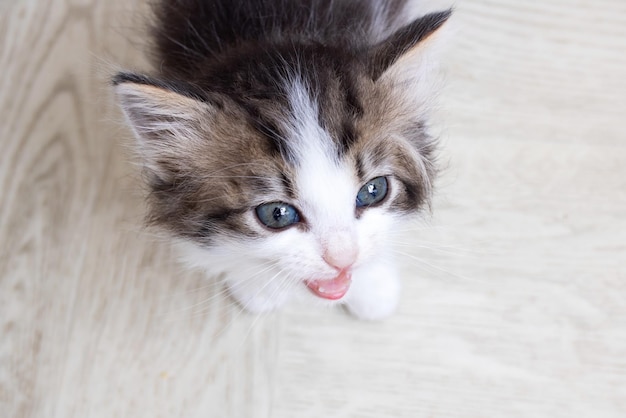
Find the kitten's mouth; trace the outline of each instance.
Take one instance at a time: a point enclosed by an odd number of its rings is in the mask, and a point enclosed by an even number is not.
[[[348,291],[351,284],[351,272],[348,270],[344,270],[336,277],[329,280],[306,280],[305,283],[310,290],[319,297],[330,300],[340,300]]]

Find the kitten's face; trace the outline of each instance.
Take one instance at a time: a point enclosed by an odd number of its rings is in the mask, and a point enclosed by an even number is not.
[[[283,102],[255,103],[257,116],[262,122],[252,120],[235,100],[222,97],[220,108],[191,98],[170,93],[149,85],[139,85],[142,94],[157,98],[170,114],[185,113],[186,123],[159,120],[160,126],[147,128],[147,134],[162,134],[154,129],[170,131],[176,138],[162,139],[143,148],[151,176],[153,221],[207,251],[206,258],[214,266],[231,267],[235,258],[246,257],[245,265],[271,263],[292,281],[307,283],[333,279],[366,261],[378,257],[394,221],[418,208],[428,196],[432,175],[430,142],[423,129],[421,119],[405,109],[415,103],[407,102],[390,85],[378,85],[363,78],[352,86],[355,94],[352,105],[339,100],[327,109],[320,109],[320,102],[340,93],[327,90],[314,98],[303,80],[284,80]],[[278,138],[270,138],[258,129],[257,123],[269,125]],[[342,288],[321,297],[341,298]],[[195,262],[202,253],[194,252]],[[252,106],[249,100],[244,106]]]
[[[430,84],[416,68],[423,62],[419,57],[385,63],[384,71],[374,76],[366,61],[356,58],[319,60],[318,51],[299,52],[290,63],[282,52],[275,61],[268,57],[253,68],[246,64],[208,70],[206,79],[211,88],[198,88],[122,74],[116,79],[117,91],[136,134],[152,192],[150,196],[151,220],[185,242],[188,261],[216,272],[227,271],[231,282],[244,286],[252,280],[264,280],[275,288],[308,288],[321,299],[340,300],[349,289],[351,271],[387,254],[386,242],[396,222],[427,204],[435,171],[433,167],[433,142],[424,128]],[[251,57],[241,57],[241,63],[250,63]]]

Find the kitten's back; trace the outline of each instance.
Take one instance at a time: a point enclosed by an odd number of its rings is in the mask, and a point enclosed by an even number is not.
[[[265,43],[316,43],[354,49],[370,45],[382,39],[406,22],[406,10],[409,0],[176,0],[163,0],[155,4],[155,20],[152,27],[155,45],[155,60],[162,72],[172,74],[192,74],[194,67],[208,61],[227,58],[234,48],[251,47]]]

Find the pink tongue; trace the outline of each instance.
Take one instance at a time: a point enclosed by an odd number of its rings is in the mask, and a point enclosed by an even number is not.
[[[313,280],[305,281],[310,290],[318,296],[325,299],[334,300],[340,299],[348,292],[351,282],[351,273],[347,271],[342,271],[336,278],[328,280]]]

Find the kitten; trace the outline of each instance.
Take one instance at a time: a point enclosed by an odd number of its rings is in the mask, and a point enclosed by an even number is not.
[[[390,315],[397,306],[400,286],[389,243],[390,234],[411,215],[428,205],[435,173],[435,141],[427,129],[427,114],[433,91],[433,66],[429,58],[430,42],[452,13],[448,10],[411,20],[410,11],[415,5],[409,0],[174,0],[156,2],[152,30],[154,45],[154,70],[151,76],[120,72],[113,81],[118,99],[135,134],[149,184],[149,220],[168,231],[184,245],[183,257],[192,265],[223,276],[231,294],[247,310],[260,313],[278,308],[291,297],[343,304],[359,319],[378,319]]]

